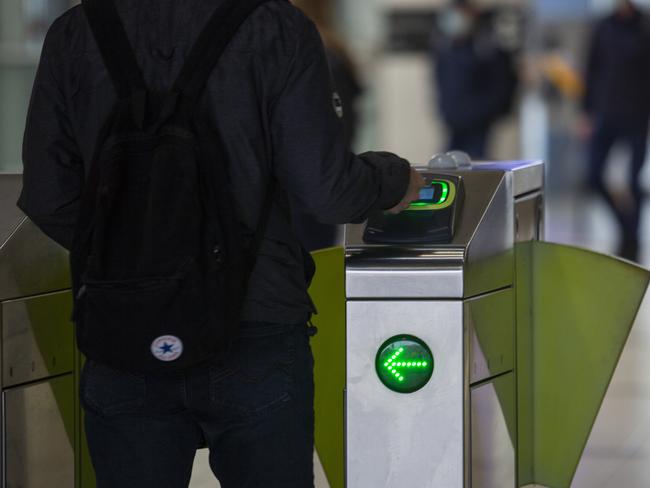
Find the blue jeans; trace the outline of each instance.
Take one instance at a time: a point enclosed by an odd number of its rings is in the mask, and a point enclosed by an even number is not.
[[[303,326],[248,323],[243,325],[240,335],[226,359],[172,374],[132,374],[111,369],[91,361],[86,362],[81,379],[81,399],[85,412],[86,434],[99,488],[186,488],[189,483],[196,449],[206,443],[210,450],[210,467],[224,488],[313,488],[313,360],[309,342],[310,328]]]

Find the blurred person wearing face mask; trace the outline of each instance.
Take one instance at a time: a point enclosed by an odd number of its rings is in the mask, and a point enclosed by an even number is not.
[[[583,102],[584,114],[581,133],[589,140],[590,184],[593,189],[603,196],[615,215],[623,232],[618,255],[636,261],[638,257],[640,217],[643,200],[643,194],[640,184],[639,177],[647,155],[648,127],[650,116],[650,20],[631,0],[622,0],[612,14],[597,23],[593,32],[588,55],[586,77],[586,92]],[[624,199],[614,197],[607,188],[604,179],[605,168],[611,148],[618,143],[624,144],[631,151],[631,161],[628,181],[631,191]]]
[[[332,4],[331,0],[293,0],[292,3],[301,10],[314,22],[323,42],[330,71],[333,94],[333,102],[344,126],[346,143],[351,147],[355,140],[359,119],[356,105],[363,91],[355,65],[344,41],[337,35],[332,26],[331,16]],[[338,232],[338,226],[322,223],[314,216],[298,212],[294,217],[296,230],[305,248],[310,251],[331,247],[335,245]]]
[[[358,111],[356,107],[359,98],[363,93],[363,87],[359,78],[357,67],[344,40],[335,31],[332,25],[332,0],[292,0],[293,4],[300,9],[314,22],[323,41],[324,46],[331,73],[333,87],[340,99],[342,111],[341,112],[346,132],[347,143],[352,146],[355,140],[358,127]]]
[[[512,56],[498,45],[492,33],[480,28],[480,12],[468,1],[458,1],[440,15],[438,26],[441,35],[436,40],[433,52],[440,111],[450,134],[448,149],[466,151],[473,159],[485,159],[488,155],[488,138],[494,123],[501,117],[508,114],[511,110],[518,80]]]

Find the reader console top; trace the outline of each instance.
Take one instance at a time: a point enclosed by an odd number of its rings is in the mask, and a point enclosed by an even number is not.
[[[394,244],[398,245],[437,244],[451,243],[454,237],[456,222],[462,206],[463,194],[463,181],[461,176],[426,173],[422,173],[425,180],[425,186],[420,192],[419,199],[411,204],[408,209],[397,215],[390,214],[386,212],[378,212],[370,217],[364,233],[363,240],[369,244]]]

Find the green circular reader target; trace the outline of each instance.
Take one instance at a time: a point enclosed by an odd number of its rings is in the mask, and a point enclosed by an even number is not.
[[[426,385],[432,376],[434,368],[434,359],[430,349],[424,342],[416,337],[408,335],[399,335],[391,338],[382,344],[376,356],[376,369],[381,382],[388,388],[399,393],[413,393]]]

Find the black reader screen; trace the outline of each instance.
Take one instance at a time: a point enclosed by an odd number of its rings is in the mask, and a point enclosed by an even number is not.
[[[364,241],[368,243],[385,244],[419,244],[450,243],[454,237],[456,218],[461,206],[463,185],[461,176],[427,174],[426,179],[426,185],[420,192],[418,200],[413,202],[405,211],[398,215],[394,215],[383,212],[377,212],[370,217],[364,233]]]
[[[409,210],[434,210],[438,209],[445,204],[450,197],[453,197],[451,190],[452,183],[442,180],[432,180],[429,185],[420,191],[419,199],[410,205]]]

